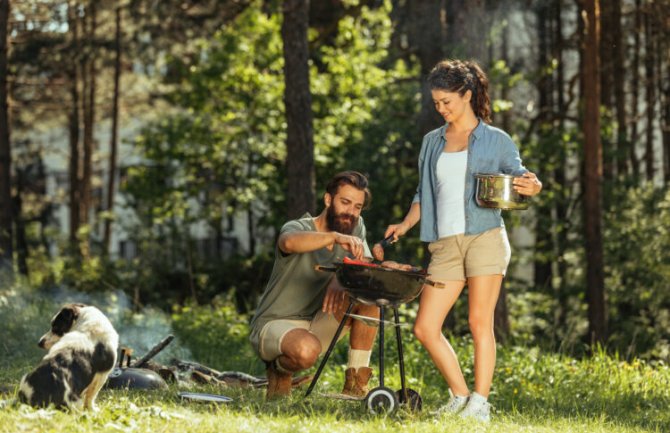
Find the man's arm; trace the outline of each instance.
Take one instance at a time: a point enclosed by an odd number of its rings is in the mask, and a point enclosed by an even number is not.
[[[336,244],[340,246],[351,253],[355,258],[359,259],[363,256],[364,250],[363,241],[358,237],[346,235],[336,232],[290,232],[280,235],[278,242],[278,247],[284,254],[302,253],[314,251],[322,248],[331,247]]]

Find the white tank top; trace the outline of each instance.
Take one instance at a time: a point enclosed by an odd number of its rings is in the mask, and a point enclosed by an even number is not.
[[[438,228],[438,237],[441,238],[457,234],[461,234],[465,232],[465,212],[464,203],[465,183],[467,160],[467,150],[459,152],[442,152],[438,160],[436,172],[437,180],[437,194],[436,201]]]

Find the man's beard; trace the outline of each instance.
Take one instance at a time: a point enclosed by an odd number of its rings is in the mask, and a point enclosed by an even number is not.
[[[353,233],[353,231],[357,224],[357,218],[352,215],[344,213],[337,213],[332,205],[327,208],[326,217],[326,221],[329,229],[340,233],[349,235]]]

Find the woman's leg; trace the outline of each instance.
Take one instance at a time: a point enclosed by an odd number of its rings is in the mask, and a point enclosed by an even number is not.
[[[503,275],[489,275],[468,278],[469,308],[469,323],[474,342],[474,356],[475,392],[488,398],[492,382],[496,359],[496,349],[493,325],[494,319],[494,311],[500,291]]]
[[[437,289],[429,285],[425,286],[421,295],[419,309],[414,328],[415,335],[428,351],[434,363],[455,395],[464,396],[468,395],[469,391],[460,368],[457,357],[451,345],[442,333],[442,325],[448,313],[456,301],[464,286],[464,281],[445,281],[446,289]]]

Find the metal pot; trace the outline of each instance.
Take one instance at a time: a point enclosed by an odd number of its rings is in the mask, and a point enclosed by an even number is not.
[[[486,174],[481,173],[475,174],[476,182],[476,201],[479,206],[487,208],[494,208],[506,210],[525,210],[529,207],[528,197],[520,194],[513,189],[513,181],[516,176],[504,174]]]
[[[113,389],[160,389],[167,388],[167,384],[163,378],[157,373],[151,370],[142,368],[133,368],[131,367],[125,368],[118,367],[113,369],[108,378],[106,386]]]

